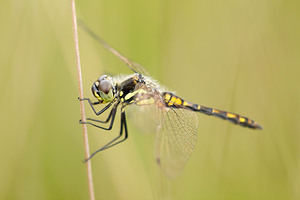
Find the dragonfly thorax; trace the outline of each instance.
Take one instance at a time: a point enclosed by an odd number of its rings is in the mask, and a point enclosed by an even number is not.
[[[114,83],[111,77],[106,75],[103,75],[97,79],[93,84],[91,89],[94,96],[98,99],[100,103],[106,103],[110,102],[114,99],[115,95],[115,88]]]

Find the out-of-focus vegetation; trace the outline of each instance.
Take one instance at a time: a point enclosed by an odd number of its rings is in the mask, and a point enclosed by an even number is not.
[[[300,94],[299,90],[300,58],[300,2],[296,0],[210,1],[77,1],[77,15],[111,45],[130,58],[146,66],[154,78],[183,97],[193,102],[242,114],[256,120],[264,126],[264,130],[256,131],[236,126],[224,121],[199,114],[198,142],[193,155],[181,175],[173,181],[166,179],[158,170],[153,156],[154,136],[140,133],[140,129],[128,116],[129,140],[96,156],[92,161],[96,199],[273,199],[300,199],[300,163],[299,134]],[[69,1],[29,1],[2,1],[0,9],[1,44],[0,53],[0,111],[0,130],[1,134],[0,145],[1,158],[0,171],[0,199],[88,199],[85,166],[81,161],[84,157],[81,127],[78,123],[80,116],[74,52],[70,5]],[[93,81],[103,73],[118,74],[132,73],[123,63],[105,50],[83,31],[79,29],[79,35],[85,97],[91,97],[90,88]],[[109,133],[88,126],[92,152],[118,134],[118,117],[116,128]],[[93,114],[87,106],[87,116]]]

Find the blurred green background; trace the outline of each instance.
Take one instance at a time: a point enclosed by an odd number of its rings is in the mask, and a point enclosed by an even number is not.
[[[96,156],[92,161],[96,199],[252,199],[300,199],[300,125],[299,121],[300,107],[299,77],[300,71],[300,1],[295,0],[213,1],[123,1],[102,1],[76,1],[77,16],[112,46],[133,60],[145,66],[153,77],[184,98],[193,102],[239,113],[257,120],[265,128],[260,132],[236,126],[218,119],[199,114],[199,124],[198,143],[192,156],[181,175],[177,179],[170,181],[161,174],[155,163],[153,149],[154,135],[141,134],[139,129],[128,116],[129,138],[126,142]],[[0,199],[88,199],[85,165],[81,162],[84,156],[82,129],[78,122],[80,116],[70,5],[69,1],[15,1],[1,1],[0,13],[1,29],[0,45],[0,87],[1,91],[0,106],[1,111],[0,130],[1,134],[0,147],[1,156],[0,173]],[[90,88],[93,81],[103,73],[118,74],[132,73],[126,66],[83,31],[79,29],[80,47],[85,97],[91,97]],[[95,150],[118,134],[117,124],[113,131],[107,132],[88,127],[91,151]],[[88,117],[92,115],[90,108],[86,107]]]

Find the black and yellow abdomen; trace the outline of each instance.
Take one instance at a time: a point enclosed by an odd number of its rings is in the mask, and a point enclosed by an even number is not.
[[[261,126],[256,122],[255,121],[243,116],[236,114],[216,109],[199,105],[186,101],[170,92],[165,92],[161,95],[163,95],[165,102],[166,107],[177,108],[189,109],[190,110],[203,113],[209,115],[215,116],[225,120],[231,121],[232,123],[247,127],[254,129],[262,129],[262,126]]]

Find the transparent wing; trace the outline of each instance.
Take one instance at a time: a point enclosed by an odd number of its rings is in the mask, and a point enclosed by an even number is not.
[[[157,112],[157,108],[155,104],[151,104],[147,105],[142,105],[144,106],[135,105],[129,106],[126,111],[127,116],[130,121],[129,123],[132,123],[137,131],[142,134],[146,134],[150,135],[156,133],[156,129],[158,124],[157,115],[156,110]]]
[[[119,53],[119,57],[117,54],[114,55],[118,56],[124,63],[125,61],[125,63],[133,72],[141,74],[146,76],[150,76],[149,72],[142,66],[139,64],[133,61],[132,61],[120,54]]]
[[[149,76],[149,74],[145,68],[139,64],[135,62],[132,61],[124,56],[116,50],[110,46],[101,38],[90,29],[85,23],[78,19],[78,24],[90,35],[96,40],[103,45],[106,49],[112,53],[125,63],[133,72],[141,74],[147,76]]]
[[[158,127],[158,131],[156,141],[156,149],[157,163],[167,175],[172,178],[176,177],[182,170],[187,161],[192,153],[197,140],[198,120],[196,113],[195,112],[183,109],[163,108],[165,109],[161,109],[160,116],[161,125]]]

